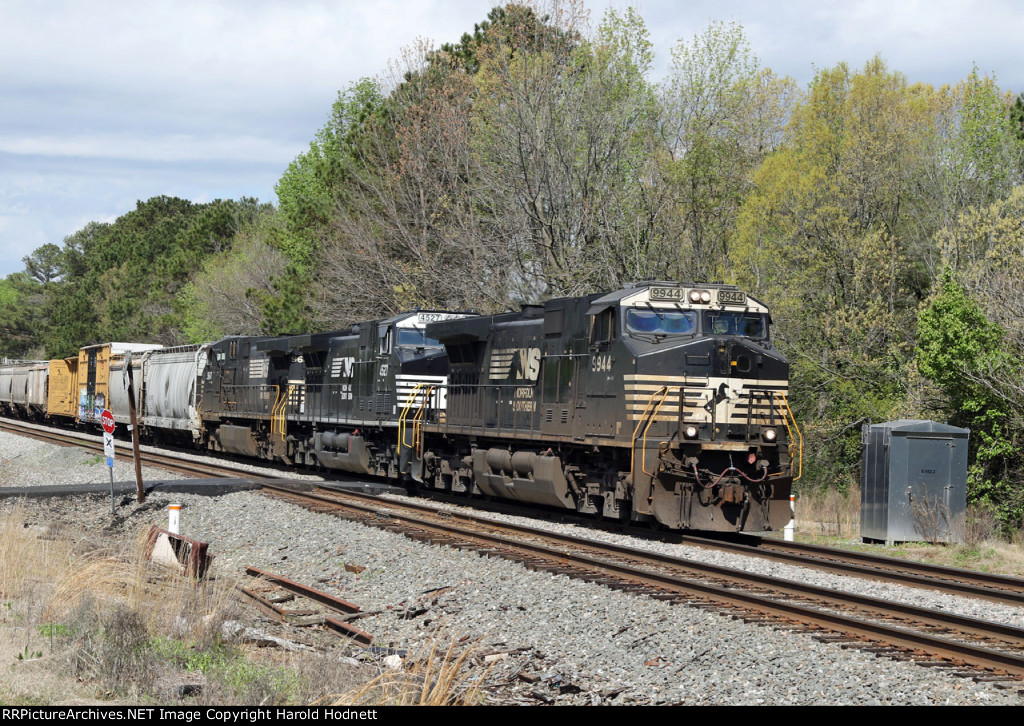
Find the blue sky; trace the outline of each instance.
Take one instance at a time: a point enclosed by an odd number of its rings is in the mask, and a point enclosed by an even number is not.
[[[136,201],[163,194],[199,201],[247,196],[275,202],[274,185],[291,160],[302,151],[325,121],[337,93],[362,77],[380,74],[402,49],[421,37],[440,43],[458,40],[497,3],[462,0],[387,0],[372,3],[343,0],[146,0],[0,0],[0,277],[24,268],[20,259],[45,242],[58,243],[90,221],[110,221],[134,208]],[[858,67],[877,52],[910,80],[942,85],[963,79],[975,64],[1007,90],[1024,91],[1024,53],[1024,4],[1010,0],[852,1],[755,2],[751,0],[646,1],[633,3],[648,24],[656,52],[655,81],[666,73],[672,47],[702,31],[711,20],[739,21],[761,63],[806,85],[816,70],[844,61]],[[609,3],[583,0],[597,23]]]

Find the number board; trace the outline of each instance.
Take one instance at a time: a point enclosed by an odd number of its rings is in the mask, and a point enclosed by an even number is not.
[[[652,287],[649,292],[650,300],[679,301],[685,300],[685,289],[681,288],[657,287]]]
[[[736,290],[718,290],[718,294],[717,299],[720,304],[739,304],[741,305],[746,303],[746,295],[744,292]]]

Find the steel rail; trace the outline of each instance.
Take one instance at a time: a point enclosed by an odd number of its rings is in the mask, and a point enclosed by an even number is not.
[[[997,639],[1015,647],[1024,649],[1024,629],[998,623],[845,592],[799,582],[691,560],[616,544],[596,541],[572,535],[554,533],[519,524],[491,520],[460,512],[440,511],[420,504],[383,500],[388,504],[479,525],[496,527],[550,540],[605,555],[610,554],[692,572],[699,576],[711,576],[796,597],[804,597],[836,602],[884,617],[907,616],[933,627],[952,628],[973,636]],[[345,491],[340,493],[364,501],[374,501],[374,496],[361,493]],[[317,487],[322,491],[334,492],[339,491],[326,487]]]
[[[745,544],[687,534],[670,534],[667,541],[782,562],[838,574],[926,589],[1016,606],[1024,606],[1024,579],[1011,576],[980,572],[883,556],[765,538],[747,537],[757,544]],[[643,539],[664,538],[664,533],[653,535],[648,531],[628,530],[629,534]],[[537,517],[537,510],[526,510],[523,515]],[[475,514],[451,514],[472,520]],[[433,509],[426,505],[419,505],[424,512]],[[442,498],[439,500],[455,503],[454,499]],[[511,511],[507,506],[501,511]]]
[[[453,536],[474,544],[476,548],[547,569],[586,579],[598,579],[610,576],[653,589],[666,600],[665,595],[686,595],[756,612],[774,619],[781,618],[914,651],[922,650],[939,657],[956,660],[983,670],[994,670],[1024,679],[1024,655],[1003,652],[901,627],[862,620],[790,602],[781,602],[762,595],[713,584],[567,550],[565,546],[579,539],[543,532],[536,536],[558,541],[555,546],[526,541],[520,537],[484,532],[446,523],[428,521],[422,517],[381,510],[381,502],[341,501],[337,495],[348,497],[349,493],[328,496],[306,493],[265,485],[265,489],[289,498],[309,501],[328,508],[345,507],[353,509],[379,526],[390,528],[398,523],[419,531],[417,538],[450,543]],[[890,605],[882,601],[746,573],[684,561],[684,569],[706,570],[716,577],[726,574],[741,584],[796,591],[804,596],[816,590],[833,603],[852,603],[858,608]],[[954,616],[950,619],[944,618],[947,614],[924,610],[927,623],[973,630],[984,637],[1019,643],[1024,639],[1024,631],[1004,625]],[[907,615],[922,609],[900,604],[896,609],[896,615]],[[585,541],[587,547],[604,549],[604,544]],[[501,523],[486,521],[487,526],[501,528]],[[646,557],[648,553],[636,552],[635,557]],[[530,558],[540,558],[543,562],[530,562]],[[442,512],[437,515],[445,518],[448,513]],[[514,530],[522,534],[521,526]]]
[[[771,540],[761,538],[756,545],[736,543],[691,535],[678,534],[669,539],[673,542],[772,560],[839,574],[927,589],[1017,606],[1024,606],[1024,579],[899,559],[817,546]],[[450,512],[450,516],[472,521],[478,519],[475,513]],[[404,505],[426,512],[437,511],[433,506],[409,502]],[[531,531],[530,525],[522,525],[522,531]],[[510,528],[518,526],[511,523],[505,523]],[[536,517],[535,510],[527,513]],[[324,490],[333,491],[330,487],[324,486]],[[649,537],[648,532],[638,533]],[[848,562],[840,561],[847,556]]]
[[[229,464],[199,462],[172,454],[141,451],[140,458],[143,464],[162,468],[181,473],[197,475],[201,478],[221,478],[227,476],[235,476],[254,479],[268,479],[273,477],[260,474]],[[27,426],[8,419],[0,419],[0,430],[26,436],[49,443],[66,446],[74,446],[101,453],[104,451],[101,439],[90,434]],[[130,461],[133,457],[131,444],[115,442],[115,452]]]
[[[869,579],[894,582],[903,585],[936,590],[1013,605],[1024,605],[1024,579],[1006,575],[988,573],[867,553],[843,550],[816,545],[761,538],[754,544],[743,544],[690,535],[680,535],[677,541],[684,544],[787,563]]]

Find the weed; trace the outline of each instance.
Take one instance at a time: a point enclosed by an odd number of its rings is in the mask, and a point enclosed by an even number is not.
[[[211,648],[202,649],[196,643],[163,637],[152,639],[150,645],[157,656],[189,672],[207,673],[226,666],[231,660],[238,658],[239,654],[231,650],[226,644],[218,643]]]
[[[963,530],[959,535],[958,539],[968,546],[977,546],[984,542],[993,540],[997,537],[999,530],[999,524],[996,518],[994,507],[983,502],[968,505],[962,524]]]
[[[45,623],[37,626],[37,630],[42,637],[49,639],[51,652],[55,651],[55,640],[64,641],[73,634],[73,629],[69,626],[63,624],[53,623]]]
[[[924,541],[932,543],[954,541],[958,538],[956,534],[952,533],[952,529],[963,530],[963,525],[958,524],[958,518],[954,517],[945,503],[937,496],[931,496],[926,490],[913,493],[911,500],[912,515],[914,520],[914,528]]]
[[[10,698],[4,697],[0,699],[0,707],[44,707],[53,705],[48,699],[42,696],[18,695]]]
[[[52,639],[56,636],[65,637],[72,635],[73,631],[71,627],[63,624],[53,623],[45,623],[37,626],[37,629],[41,636]]]
[[[412,665],[407,668],[386,671],[360,688],[345,695],[324,697],[320,702],[326,705],[422,705],[437,706],[460,705],[482,705],[485,699],[482,687],[490,668],[474,674],[468,672],[474,653],[473,647],[466,648],[457,655],[458,639],[453,639],[444,652],[440,653],[435,642],[423,659],[409,659]]]
[[[293,702],[301,690],[298,676],[293,672],[283,668],[252,663],[243,658],[236,658],[216,666],[207,673],[208,680],[215,686],[219,686],[237,703],[258,703],[268,705],[282,705]]]
[[[42,651],[31,651],[27,644],[22,652],[17,654],[16,659],[20,661],[27,661],[42,658],[43,654]]]

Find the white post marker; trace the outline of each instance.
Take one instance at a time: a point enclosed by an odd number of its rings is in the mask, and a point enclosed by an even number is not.
[[[168,531],[175,534],[180,534],[180,516],[181,504],[170,504],[168,507]]]
[[[791,519],[788,524],[784,526],[784,541],[794,541],[795,517],[795,495],[791,493],[790,498]]]
[[[103,429],[103,434],[104,452],[109,469],[110,483],[111,513],[115,513],[113,478],[113,470],[115,455],[115,451],[113,434],[115,427],[115,422],[111,412],[105,408],[101,415],[101,422]]]

